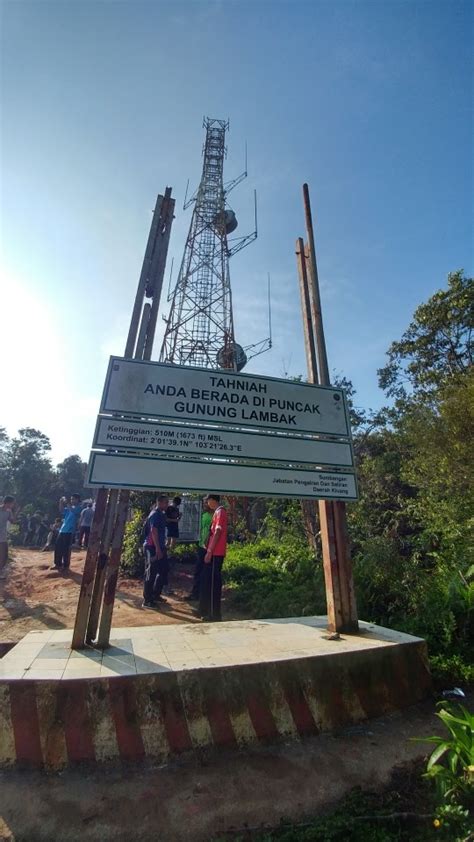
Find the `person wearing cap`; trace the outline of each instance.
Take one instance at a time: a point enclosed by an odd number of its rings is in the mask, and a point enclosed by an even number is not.
[[[227,542],[227,513],[220,501],[220,496],[215,494],[209,494],[206,499],[207,504],[212,514],[212,519],[206,553],[204,557],[204,564],[201,575],[199,612],[204,622],[221,621],[222,568],[226,554]]]

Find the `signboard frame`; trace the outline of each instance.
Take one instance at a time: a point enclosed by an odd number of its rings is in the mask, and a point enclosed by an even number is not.
[[[215,423],[221,426],[243,427],[249,430],[262,428],[268,431],[293,432],[350,439],[351,435],[349,412],[344,390],[336,387],[315,385],[308,383],[239,372],[190,366],[179,366],[173,364],[131,359],[123,357],[110,356],[99,412],[101,414],[132,416],[144,419],[157,418],[168,421],[196,423]],[[316,400],[316,392],[328,392],[339,396],[344,420],[344,431],[284,427],[271,425],[268,421],[263,422],[253,419],[241,419],[220,417],[198,418],[194,415],[179,414],[169,415],[159,411],[124,409],[124,407],[111,404],[110,390],[114,371],[113,366],[122,363],[129,365],[154,367],[167,373],[175,373],[179,379],[179,373],[187,374],[194,372],[210,376],[235,379],[252,382],[258,381],[271,384],[279,384],[283,387],[296,387],[300,390],[309,390],[308,397],[310,401]]]
[[[149,461],[154,462],[158,468],[161,463],[174,467],[175,471],[177,465],[195,466],[203,470],[207,467],[219,468],[228,468],[237,475],[238,471],[245,470],[261,472],[286,473],[290,475],[305,474],[310,474],[309,470],[300,468],[243,465],[235,463],[212,461],[203,462],[202,460],[180,458],[176,459],[153,457],[145,454],[115,453],[98,452],[91,452],[85,485],[91,487],[127,488],[131,490],[154,490],[159,486],[173,487],[173,478],[161,480],[156,476],[157,482],[149,483],[113,482],[109,479],[97,481],[91,481],[96,461],[101,458],[110,459]],[[220,487],[213,481],[194,486],[182,485],[181,480],[177,478],[176,487],[185,489],[192,493],[196,492],[205,493],[211,490],[217,493],[228,494],[236,496],[256,496],[280,498],[305,499],[337,499],[354,502],[358,499],[358,486],[355,472],[344,471],[314,470],[312,474],[316,474],[321,478],[331,475],[335,477],[347,477],[352,479],[354,483],[354,496],[317,493],[308,494],[299,488],[294,494],[286,487],[282,487],[282,491],[256,491],[251,488],[246,489],[237,487],[238,482],[231,483],[234,487]]]

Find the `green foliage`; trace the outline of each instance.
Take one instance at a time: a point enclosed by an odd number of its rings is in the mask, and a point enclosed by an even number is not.
[[[18,436],[9,439],[4,429],[0,427],[0,497],[11,493],[16,499],[17,504],[25,514],[38,511],[50,517],[57,516],[59,497],[73,493],[83,494],[84,479],[86,466],[77,455],[69,456],[54,469],[48,456],[52,446],[47,436],[33,428],[23,428],[18,431]]]
[[[429,758],[425,777],[435,782],[438,800],[442,802],[455,803],[460,800],[469,804],[474,800],[474,717],[463,705],[450,705],[446,703],[441,703],[441,707],[436,714],[445,726],[449,734],[448,738],[433,736],[419,741],[428,742],[436,746]]]
[[[261,618],[320,614],[325,612],[325,599],[323,577],[321,563],[315,561],[314,555],[303,541],[285,540],[280,542],[274,538],[262,538],[244,545],[234,544],[229,546],[224,569],[224,580],[229,590],[232,605],[250,617]]]
[[[457,684],[470,685],[474,685],[474,664],[466,661],[459,654],[453,655],[432,655],[430,658],[430,666],[433,679],[435,686],[442,688],[451,687]]]
[[[183,563],[195,563],[197,556],[197,543],[183,543],[185,542],[176,544],[172,551],[170,549],[169,553],[175,561]]]
[[[122,574],[134,577],[142,576],[144,572],[144,557],[141,542],[141,538],[144,516],[142,510],[138,509],[134,512],[132,519],[126,524],[123,547],[120,564]]]
[[[474,279],[464,277],[462,271],[449,274],[447,289],[439,291],[416,309],[412,322],[400,340],[392,343],[387,354],[389,361],[385,367],[379,370],[379,383],[389,396],[405,399],[412,389],[420,397],[428,399],[443,385],[464,375],[473,364],[472,331],[474,327]]]
[[[448,839],[452,842],[468,842],[473,839],[469,834],[473,832],[473,827],[470,816],[470,811],[459,804],[443,804],[438,807],[433,824],[441,832],[441,838]]]

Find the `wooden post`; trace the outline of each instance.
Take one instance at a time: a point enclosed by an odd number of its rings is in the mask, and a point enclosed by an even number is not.
[[[97,495],[94,514],[83,572],[74,628],[72,642],[72,649],[79,649],[84,647],[90,607],[98,561],[98,555],[102,540],[102,535],[108,500],[108,489],[100,488]]]
[[[104,602],[99,631],[99,638],[103,647],[108,645],[117,578],[129,497],[129,492],[113,490],[103,488],[98,491],[88,550],[85,562],[72,641],[72,649],[82,648],[96,636],[103,596]],[[171,188],[166,188],[164,196],[158,195],[134,303],[124,355],[127,358],[150,359],[157,319],[175,202],[171,197]],[[152,286],[153,296],[152,304],[142,305],[148,284]]]
[[[300,291],[303,321],[303,325],[309,382],[317,384],[319,382],[318,377],[317,363],[315,341],[308,283],[306,258],[304,245],[302,237],[297,239],[296,246],[297,264],[300,282]]]
[[[318,500],[328,618],[328,630],[332,632],[358,632],[358,622],[352,572],[352,565],[347,530],[345,503],[341,501]],[[319,370],[319,384],[330,385],[329,371],[323,325],[312,218],[308,185],[304,184],[303,194],[308,241],[308,246],[303,253],[301,237],[297,242],[298,268],[299,272],[309,381],[317,383]],[[306,262],[306,273],[302,264]]]
[[[112,538],[109,561],[105,571],[105,581],[104,596],[97,640],[97,647],[104,648],[109,645],[112,617],[113,612],[124,533],[128,511],[130,494],[129,490],[121,490],[117,508],[117,512],[114,530]]]
[[[146,327],[138,332],[135,354],[135,359],[151,359],[154,337],[161,295],[175,202],[171,197],[171,189],[167,188],[160,208],[160,218],[150,270],[150,274],[154,282],[153,296],[151,309],[144,308],[142,322]],[[108,562],[105,572],[105,586],[97,642],[98,647],[104,648],[109,645],[110,634],[118,575],[130,495],[129,490],[121,490],[116,509],[116,514]]]
[[[102,539],[98,557],[95,577],[88,622],[86,633],[86,642],[88,643],[94,640],[96,636],[101,606],[107,562],[114,524],[118,492],[113,488],[109,494],[109,501],[107,510],[103,525]]]

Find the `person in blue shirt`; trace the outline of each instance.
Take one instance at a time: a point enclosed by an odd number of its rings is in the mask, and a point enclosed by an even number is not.
[[[54,550],[54,569],[60,570],[61,569],[68,570],[70,563],[71,548],[82,508],[80,502],[80,496],[77,494],[72,494],[68,505],[66,497],[62,497],[59,502],[59,510],[63,517],[63,521],[58,534]]]
[[[170,499],[166,495],[161,495],[157,498],[155,506],[147,518],[145,525],[145,540],[144,544],[145,560],[145,574],[144,579],[143,608],[157,608],[157,602],[166,602],[161,593],[168,580],[168,564],[166,548],[166,532],[167,522],[165,513]]]

